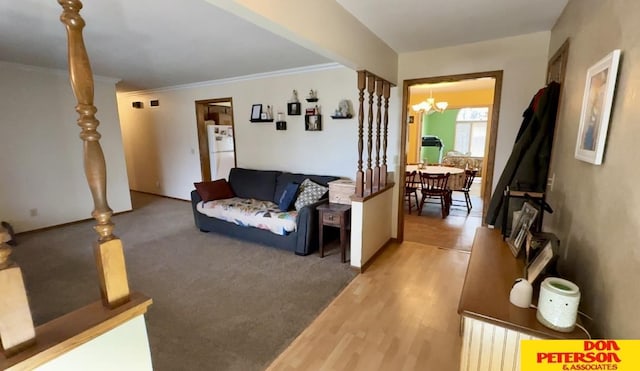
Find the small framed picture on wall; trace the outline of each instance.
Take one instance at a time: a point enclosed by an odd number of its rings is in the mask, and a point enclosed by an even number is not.
[[[252,106],[251,115],[251,120],[259,120],[261,119],[262,109],[262,104],[255,104]]]
[[[295,115],[301,115],[301,106],[300,102],[291,102],[287,104],[287,114],[292,116]]]
[[[305,130],[308,131],[320,131],[321,129],[321,115],[305,115]]]

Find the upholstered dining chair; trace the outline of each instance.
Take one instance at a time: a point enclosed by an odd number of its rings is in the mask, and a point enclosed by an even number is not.
[[[404,197],[408,204],[409,214],[411,214],[412,206],[411,199],[411,195],[414,195],[416,208],[418,208],[419,204],[418,196],[417,191],[419,187],[420,183],[417,171],[414,170],[410,172],[408,171],[405,172],[405,192]]]
[[[452,190],[454,191],[463,193],[465,198],[465,204],[467,208],[468,213],[470,213],[472,206],[470,195],[469,196],[470,189],[477,174],[478,170],[474,169],[474,170],[467,169],[465,172],[465,180],[462,188]],[[453,199],[452,204],[453,206]]]
[[[418,215],[421,215],[422,209],[427,199],[439,199],[441,207],[442,218],[446,218],[449,212],[451,193],[448,187],[448,180],[451,173],[441,174],[420,173],[421,185],[421,190],[422,196],[418,211]]]

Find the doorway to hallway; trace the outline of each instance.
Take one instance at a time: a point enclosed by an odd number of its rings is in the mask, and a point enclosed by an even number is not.
[[[216,99],[200,100],[195,102],[196,108],[196,120],[199,147],[202,181],[208,181],[227,178],[229,173],[230,169],[236,166],[235,136],[232,98],[220,98]]]

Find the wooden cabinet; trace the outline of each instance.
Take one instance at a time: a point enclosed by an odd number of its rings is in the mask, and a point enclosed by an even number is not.
[[[509,295],[513,282],[524,274],[524,260],[514,258],[498,230],[478,227],[475,237],[459,304],[458,312],[462,317],[463,334],[460,370],[519,370],[520,347],[518,342],[525,339],[584,339],[587,335],[578,328],[569,333],[557,332],[542,325],[536,318],[536,310],[531,308],[523,309],[512,305],[509,300]],[[538,298],[534,292],[534,301]]]

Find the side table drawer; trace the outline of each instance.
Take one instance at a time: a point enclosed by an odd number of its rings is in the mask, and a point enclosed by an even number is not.
[[[341,219],[342,215],[337,213],[327,212],[323,212],[323,214],[322,221],[324,225],[340,227],[341,223]]]

